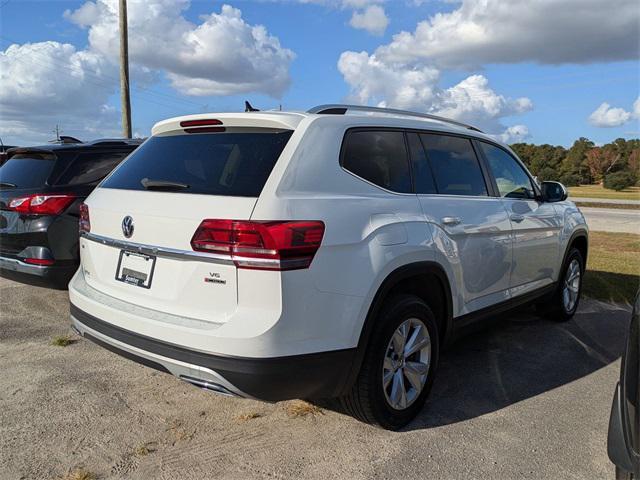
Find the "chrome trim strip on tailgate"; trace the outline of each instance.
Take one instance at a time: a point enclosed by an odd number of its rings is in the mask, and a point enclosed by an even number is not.
[[[91,233],[81,233],[81,237],[101,244],[117,248],[149,255],[180,260],[190,260],[228,265],[234,265],[233,260],[228,256],[211,253],[205,253],[196,251],[175,249],[131,242],[114,239]]]

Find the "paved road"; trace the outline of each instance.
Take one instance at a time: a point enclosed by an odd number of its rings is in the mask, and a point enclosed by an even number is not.
[[[612,479],[614,474],[606,454],[606,436],[610,407],[629,316],[622,308],[585,300],[574,320],[565,324],[544,320],[527,311],[512,315],[487,330],[462,339],[444,354],[430,400],[418,419],[402,432],[387,432],[361,423],[338,412],[325,409],[323,414],[292,418],[286,411],[289,402],[273,404],[215,396],[186,384],[173,377],[130,362],[82,339],[65,348],[49,345],[51,336],[69,333],[67,293],[0,280],[0,479],[57,478],[80,466],[104,479],[178,479],[182,478],[249,479],[339,479]],[[255,414],[258,418],[239,420],[240,414]]]
[[[590,229],[596,231],[634,233],[640,234],[640,210],[611,209],[603,208],[579,207],[583,213]]]
[[[640,205],[640,200],[624,199],[610,199],[598,198],[576,197],[570,197],[569,200],[576,202],[600,203],[619,204],[636,205]]]

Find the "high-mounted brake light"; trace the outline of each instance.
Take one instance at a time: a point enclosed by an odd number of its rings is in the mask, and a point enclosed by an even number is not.
[[[183,127],[186,133],[206,133],[225,132],[226,128],[218,125],[223,125],[223,122],[217,119],[198,119],[196,120],[186,120],[180,122],[180,126]],[[189,127],[197,127],[195,128],[187,128]]]
[[[197,229],[191,241],[193,250],[228,256],[238,268],[282,271],[308,268],[321,244],[325,227],[322,221],[252,221],[230,220],[204,220]]]
[[[79,207],[79,233],[89,233],[91,229],[89,211],[89,207],[83,202]]]
[[[199,119],[197,120],[191,120],[181,121],[180,124],[181,127],[190,127],[203,126],[220,125],[224,124],[220,120],[216,119]]]
[[[67,194],[34,194],[15,198],[10,201],[8,206],[8,210],[15,211],[22,214],[37,215],[57,215],[61,213],[75,201],[75,195]]]

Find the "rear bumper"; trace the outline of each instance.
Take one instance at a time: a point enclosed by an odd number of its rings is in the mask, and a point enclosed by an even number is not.
[[[269,401],[277,401],[295,398],[331,398],[343,394],[356,349],[351,349],[282,357],[254,358],[217,355],[193,350],[138,334],[121,328],[97,318],[71,304],[71,318],[75,329],[83,336],[114,352],[143,364],[172,374],[190,383],[219,393]]]
[[[40,278],[44,280],[59,283],[68,283],[77,269],[78,265],[50,266],[46,266],[29,264],[15,258],[0,256],[0,269],[4,272],[14,273],[22,275],[28,275]]]

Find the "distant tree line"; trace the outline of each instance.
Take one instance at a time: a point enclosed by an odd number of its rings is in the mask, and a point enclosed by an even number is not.
[[[551,180],[559,181],[567,186],[575,186],[583,184],[603,184],[605,188],[620,190],[635,185],[640,185],[640,139],[627,140],[619,138],[612,142],[602,146],[597,146],[591,141],[586,138],[578,138],[569,149],[559,146],[555,146],[547,144],[537,145],[526,143],[517,143],[510,146],[540,181]]]

